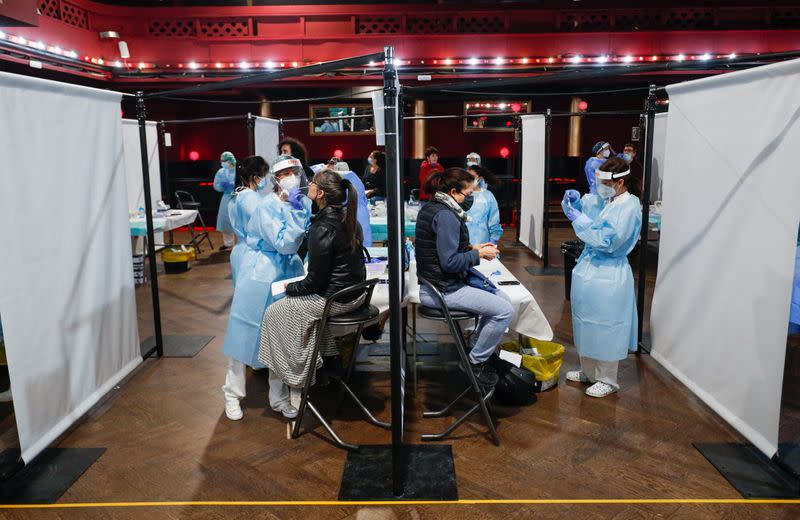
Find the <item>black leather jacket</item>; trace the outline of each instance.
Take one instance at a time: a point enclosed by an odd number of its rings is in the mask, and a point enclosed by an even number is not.
[[[323,209],[313,218],[308,235],[308,273],[305,279],[289,284],[286,291],[287,296],[298,296],[314,294],[327,298],[338,291],[364,281],[367,277],[361,248],[354,252],[351,247],[343,221],[343,210],[328,206]],[[351,295],[342,299],[341,303],[355,300],[360,295]]]

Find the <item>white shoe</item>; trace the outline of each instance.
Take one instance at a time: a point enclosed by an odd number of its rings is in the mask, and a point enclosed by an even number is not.
[[[618,392],[616,388],[603,382],[597,382],[587,389],[585,393],[589,396],[594,397],[600,398],[605,397],[613,393]]]
[[[1,392],[0,393],[0,402],[10,402],[13,400],[12,397],[12,392],[10,388],[8,390]]]
[[[590,382],[587,376],[581,371],[568,371],[565,376],[567,380],[575,382],[586,383]]]
[[[287,402],[282,402],[278,407],[272,407],[273,410],[282,414],[285,418],[290,419],[295,419],[298,415],[298,410],[291,403]]]
[[[243,412],[242,412],[239,399],[233,399],[225,398],[225,413],[228,419],[235,421],[239,420],[243,418]]]

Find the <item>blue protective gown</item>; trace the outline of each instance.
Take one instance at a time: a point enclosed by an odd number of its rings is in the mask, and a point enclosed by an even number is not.
[[[262,192],[253,191],[252,189],[247,188],[235,194],[229,206],[229,216],[237,241],[231,252],[230,258],[232,278],[235,287],[238,270],[242,260],[248,247],[246,243],[246,231],[247,225],[259,204],[263,199]]]
[[[358,202],[357,219],[361,227],[363,235],[363,243],[364,247],[372,247],[372,237],[369,216],[370,218],[368,202],[365,193],[365,187],[360,177],[352,171],[348,171],[342,175],[343,178],[349,180],[353,185],[358,193]]]
[[[602,361],[610,362],[625,359],[629,351],[636,351],[638,321],[632,271],[626,257],[636,244],[641,230],[641,204],[638,198],[626,193],[615,198],[612,202],[604,203],[597,195],[588,194],[572,206],[584,213],[571,224],[578,237],[585,242],[585,248],[572,273],[571,301],[574,341],[580,356]],[[562,202],[565,212],[568,205]]]
[[[230,221],[228,207],[232,198],[232,194],[235,188],[236,178],[235,170],[220,168],[217,172],[214,179],[213,186],[216,191],[223,193],[220,203],[217,219],[216,227],[217,231],[225,233],[233,233],[234,231]]]
[[[488,189],[484,189],[478,192],[473,192],[474,201],[472,206],[467,213],[470,218],[466,223],[469,233],[470,244],[476,245],[488,242],[497,243],[503,234],[503,229],[500,223],[499,209],[497,201],[494,195]]]
[[[590,193],[596,193],[596,171],[607,159],[600,158],[596,157],[591,157],[586,161],[584,169],[585,173],[590,189]]]
[[[224,354],[249,366],[259,368],[265,366],[258,361],[260,325],[266,309],[272,301],[271,286],[274,282],[302,275],[304,271],[303,263],[297,253],[310,222],[311,200],[303,198],[304,210],[295,210],[289,203],[281,201],[275,193],[271,192],[262,199],[246,226],[246,242],[248,247],[239,264],[230,315],[224,343]]]
[[[800,245],[797,246],[796,253],[793,288],[790,310],[790,333],[800,333]]]

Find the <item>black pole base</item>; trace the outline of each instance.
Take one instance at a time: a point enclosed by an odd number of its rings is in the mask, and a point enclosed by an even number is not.
[[[749,444],[725,443],[694,443],[695,447],[729,482],[745,499],[789,499],[800,498],[800,479],[782,465],[770,459],[754,446]]]
[[[346,501],[379,500],[431,500],[452,501],[459,500],[451,445],[437,444],[403,445],[405,484],[403,496],[394,496],[392,474],[392,445],[361,446],[358,450],[349,452],[339,492],[339,500]]]

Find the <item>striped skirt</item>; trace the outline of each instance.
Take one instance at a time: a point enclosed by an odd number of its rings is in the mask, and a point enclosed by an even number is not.
[[[277,374],[284,383],[291,387],[302,387],[307,376],[319,327],[318,322],[324,311],[326,299],[315,294],[296,297],[286,297],[274,303],[267,308],[261,326],[260,335],[259,360]],[[323,365],[322,357],[339,355],[328,326],[322,332],[320,347],[320,355],[317,359],[314,372]],[[362,295],[357,299],[348,303],[334,303],[331,309],[330,316],[344,314],[358,309],[364,302],[366,296]]]

